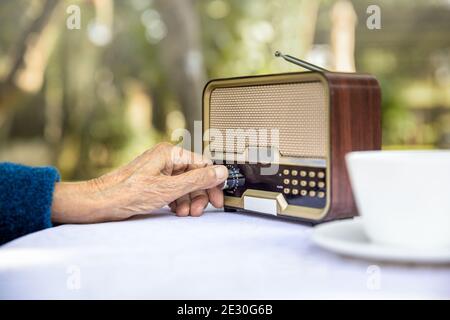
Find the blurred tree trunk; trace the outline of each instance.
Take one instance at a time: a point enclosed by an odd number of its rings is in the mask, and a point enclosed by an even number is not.
[[[11,58],[11,66],[4,78],[0,80],[0,110],[3,114],[0,120],[0,144],[3,144],[6,140],[7,142],[13,116],[15,112],[11,107],[18,104],[24,99],[28,99],[29,96],[21,93],[19,88],[15,84],[16,77],[23,66],[28,49],[29,39],[31,35],[39,37],[48,23],[54,11],[58,4],[58,0],[46,0],[41,10],[30,23],[28,27],[24,30],[10,50]]]
[[[58,4],[58,0],[47,0],[42,7],[41,13],[36,16],[36,17],[24,31],[17,41],[11,51],[13,55],[11,67],[4,79],[0,83],[0,108],[13,104],[18,90],[14,84],[15,78],[20,69],[24,65],[24,60],[28,47],[28,40],[30,35],[39,35],[42,31],[49,21],[52,13]]]
[[[276,50],[296,56],[305,60],[313,47],[320,4],[320,0],[303,0],[301,1],[285,1],[282,6],[278,3],[272,2],[271,13],[273,16],[273,23],[275,34],[280,35],[275,37],[271,43],[271,55]],[[276,59],[276,68],[282,68],[282,70],[295,72],[303,69],[295,65]]]
[[[344,72],[355,72],[355,57],[354,53],[355,49],[355,37],[357,18],[353,5],[349,0],[338,0],[333,6],[331,14],[332,25],[331,34],[331,43],[334,62],[334,70]]]
[[[170,83],[179,101],[186,120],[186,126],[193,136],[194,120],[201,120],[202,111],[201,106],[202,91],[206,80],[206,76],[201,47],[201,36],[200,19],[195,7],[195,1],[191,0],[158,0],[156,3],[158,9],[167,28],[167,36],[161,42],[162,61],[167,72]]]

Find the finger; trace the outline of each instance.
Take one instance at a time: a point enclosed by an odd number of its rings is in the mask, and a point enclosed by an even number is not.
[[[156,145],[152,148],[147,150],[141,154],[133,160],[127,164],[114,171],[116,171],[125,175],[129,175],[142,168],[147,166],[151,163],[151,166],[146,168],[148,173],[152,175],[159,174],[161,166],[165,165],[164,157],[173,146],[169,143],[164,142]]]
[[[166,168],[165,173],[171,175],[177,175],[190,170],[198,168],[207,166],[209,164],[202,162],[198,159],[198,155],[189,152],[189,151],[176,147],[171,150],[179,150],[177,151],[172,151],[179,154],[180,152],[179,159],[172,159],[168,162],[170,162],[169,166],[173,166],[170,168]],[[195,161],[195,163],[189,164],[190,161]],[[188,159],[191,157],[192,160]],[[177,156],[172,156],[174,158]],[[174,162],[178,161],[178,163]]]
[[[176,213],[176,207],[177,209],[176,201],[172,201],[174,202],[169,203],[169,206],[172,212],[175,213]]]
[[[179,167],[185,167],[190,170],[203,167],[207,165],[211,165],[212,161],[201,154],[191,152],[185,149],[181,148],[175,145],[171,150],[171,160],[174,166],[175,171]]]
[[[164,150],[172,148],[172,144],[164,142],[156,145],[152,148],[145,151],[133,160],[119,169],[130,172],[133,172],[149,163],[157,157],[157,154],[162,154]]]
[[[188,216],[190,211],[190,198],[189,194],[185,194],[177,199],[176,202],[176,212],[177,216],[184,217]]]
[[[156,166],[158,171],[168,175],[178,174],[178,173],[207,166],[212,164],[211,160],[204,156],[200,154],[193,153],[189,151],[178,146],[173,146],[167,143],[163,143],[158,145],[154,152],[153,158],[150,164],[149,164],[153,170]]]
[[[175,187],[174,190],[174,197],[178,198],[187,193],[190,193],[197,190],[204,190],[212,188],[224,182],[228,175],[228,171],[226,167],[221,165],[211,166],[191,170],[182,174],[170,177],[171,181]]]
[[[170,143],[165,142],[158,144],[151,149],[147,150],[130,162],[101,177],[105,180],[113,179],[119,181],[126,178],[142,167],[146,167],[146,172],[151,175],[155,175],[161,172],[168,175],[174,174],[178,174],[185,171],[206,166],[212,164],[211,160],[205,156],[193,153],[180,147],[171,145]]]
[[[222,208],[224,204],[224,197],[222,189],[221,190],[220,186],[216,186],[218,187],[211,188],[207,190],[208,195],[210,203],[216,208]]]
[[[208,159],[199,154],[193,153],[187,150],[178,147],[174,147],[171,151],[170,159],[167,161],[166,172],[172,171],[171,175],[175,175],[183,172],[196,169],[205,167],[213,163]]]
[[[191,216],[197,217],[202,215],[203,212],[209,201],[208,195],[206,191],[204,190],[197,190],[199,191],[195,191],[190,194],[191,201],[190,208],[190,212]]]
[[[119,167],[112,171],[103,175],[101,178],[105,181],[118,182],[124,180],[136,171],[147,163],[146,159],[147,159],[150,153],[150,149],[146,151],[128,163]]]

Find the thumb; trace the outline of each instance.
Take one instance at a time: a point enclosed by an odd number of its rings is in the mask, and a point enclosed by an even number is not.
[[[214,166],[209,166],[188,171],[182,174],[176,175],[171,177],[176,187],[175,194],[176,192],[176,198],[178,198],[185,194],[190,193],[194,191],[208,189],[212,188],[222,183],[227,179],[228,175],[228,171],[226,167],[221,165]]]

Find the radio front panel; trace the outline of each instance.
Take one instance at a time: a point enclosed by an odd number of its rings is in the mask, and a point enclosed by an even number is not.
[[[281,193],[285,199],[288,205],[322,209],[326,207],[326,196],[327,190],[326,185],[326,168],[305,167],[286,165],[280,165],[277,173],[273,175],[261,175],[261,167],[266,166],[261,164],[227,164],[230,174],[230,178],[228,182],[231,185],[225,191],[225,196],[241,198],[248,189]]]

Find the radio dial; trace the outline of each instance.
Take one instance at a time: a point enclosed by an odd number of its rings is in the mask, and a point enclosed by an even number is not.
[[[235,166],[229,166],[228,169],[228,177],[226,181],[225,181],[222,190],[227,190],[232,192],[236,191],[238,187],[241,187],[245,185],[245,179],[244,175],[240,171],[239,167]]]

